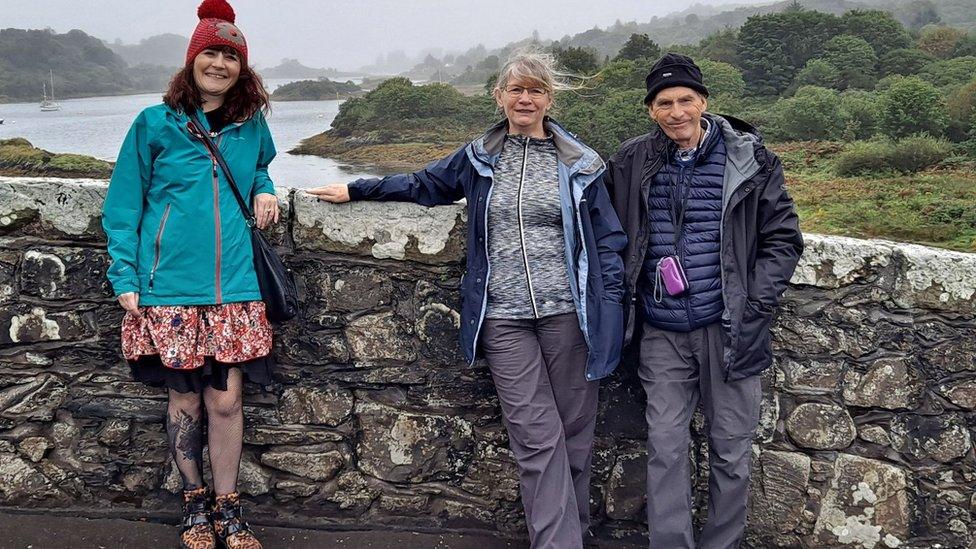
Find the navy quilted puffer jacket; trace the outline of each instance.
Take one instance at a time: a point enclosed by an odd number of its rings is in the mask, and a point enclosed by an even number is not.
[[[669,159],[653,177],[649,191],[647,214],[649,218],[650,233],[638,293],[644,308],[644,318],[647,323],[658,328],[678,332],[688,332],[721,320],[723,306],[720,263],[720,230],[722,206],[723,181],[726,159],[726,151],[720,130],[713,124],[705,140],[695,155],[686,161],[676,159],[674,153],[669,154]],[[660,303],[654,296],[656,266],[660,259],[669,255],[678,255],[689,283],[689,290],[676,298],[659,291]],[[682,229],[676,240],[674,219],[681,217],[677,210],[685,203]]]

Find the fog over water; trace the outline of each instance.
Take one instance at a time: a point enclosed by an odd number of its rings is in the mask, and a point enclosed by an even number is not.
[[[536,29],[542,39],[556,39],[598,26],[606,27],[618,20],[645,22],[652,18],[687,9],[696,4],[715,5],[743,4],[742,0],[703,0],[693,3],[670,0],[460,0],[373,0],[335,1],[289,0],[270,2],[266,0],[229,0],[237,13],[237,22],[248,39],[252,63],[265,67],[277,65],[282,58],[298,58],[304,65],[352,70],[375,61],[379,55],[400,50],[412,56],[427,48],[462,51],[481,43],[490,48],[528,37]],[[139,1],[119,0],[0,0],[0,28],[50,28],[61,33],[76,28],[109,42],[120,39],[125,43],[133,43],[156,34],[173,33],[188,37],[195,25],[198,0]],[[183,60],[177,55],[175,65]]]

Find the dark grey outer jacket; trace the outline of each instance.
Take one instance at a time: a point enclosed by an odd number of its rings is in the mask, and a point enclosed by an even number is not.
[[[803,243],[793,202],[786,190],[782,166],[776,155],[764,147],[760,133],[747,123],[732,117],[705,114],[723,133],[728,153],[723,185],[720,255],[723,297],[725,305],[722,320],[726,335],[724,358],[725,379],[732,381],[760,373],[772,364],[770,330],[773,314],[802,253]],[[640,272],[649,239],[647,200],[652,178],[676,146],[660,130],[656,130],[625,142],[610,160],[605,180],[614,208],[629,240],[624,254],[625,280],[625,346],[634,338],[635,327],[640,325],[639,312],[634,304]]]

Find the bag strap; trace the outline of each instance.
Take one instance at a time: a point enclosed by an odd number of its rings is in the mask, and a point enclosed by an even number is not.
[[[247,224],[253,230],[256,226],[256,219],[250,210],[240,193],[235,180],[222,154],[200,122],[196,114],[192,112],[188,126],[191,134],[202,140],[212,157],[221,168],[236,199]]]

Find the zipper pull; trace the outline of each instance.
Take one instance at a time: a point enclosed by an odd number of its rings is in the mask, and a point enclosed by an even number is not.
[[[148,283],[148,289],[149,293],[152,293],[153,289],[154,281],[154,272],[150,274],[150,275]]]
[[[217,164],[216,160],[212,158],[212,174],[215,178],[217,175]]]

